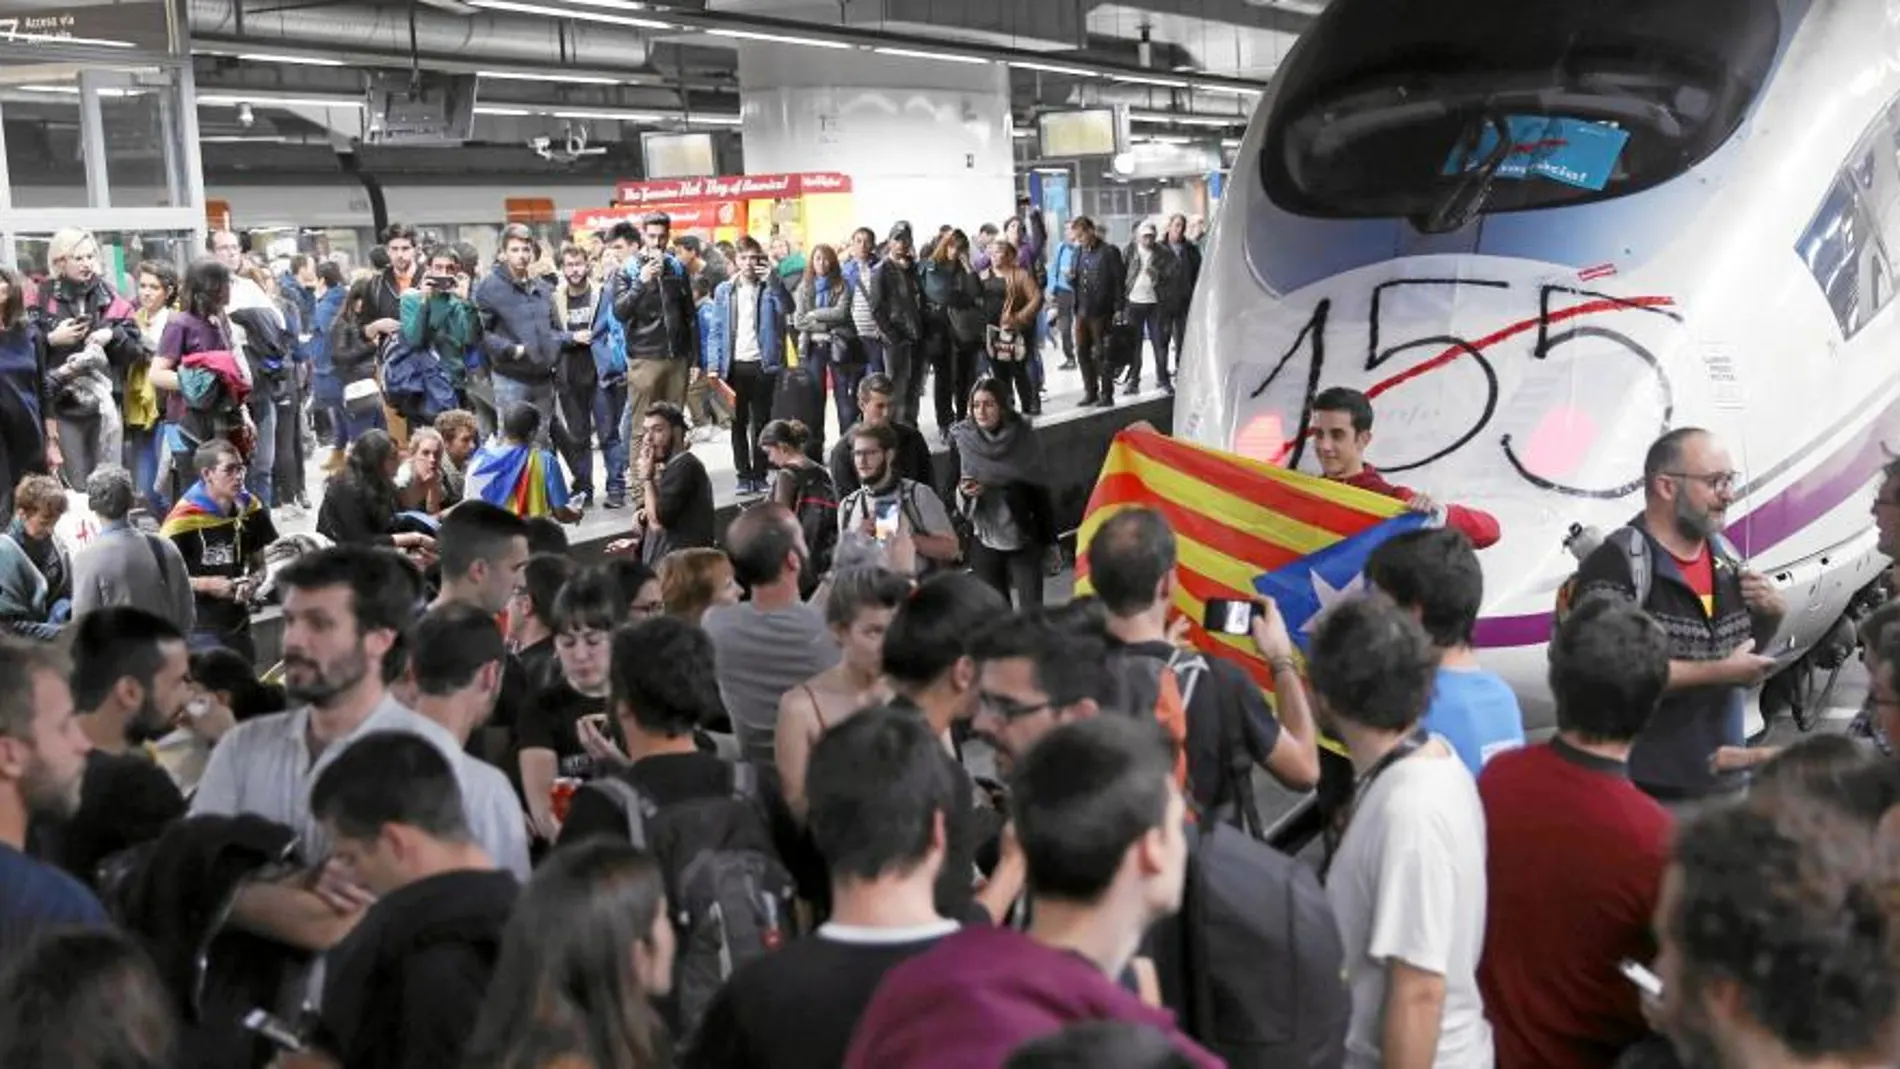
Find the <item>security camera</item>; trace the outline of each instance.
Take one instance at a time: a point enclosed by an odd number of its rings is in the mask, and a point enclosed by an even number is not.
[[[255,118],[252,106],[248,103],[240,103],[237,112],[237,118],[241,127],[248,129],[254,125]]]

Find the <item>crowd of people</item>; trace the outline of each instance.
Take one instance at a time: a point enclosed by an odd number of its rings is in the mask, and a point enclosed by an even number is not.
[[[1744,633],[1771,634],[1783,609],[1772,584],[1730,560],[1720,535],[1734,482],[1718,438],[1684,429],[1659,439],[1645,463],[1646,511],[1584,560],[1550,648],[1556,737],[1528,745],[1514,697],[1471,651],[1483,580],[1470,530],[1495,532],[1490,518],[1400,494],[1444,522],[1387,540],[1367,564],[1370,590],[1326,611],[1302,648],[1269,598],[1258,601],[1249,637],[1266,675],[1182,645],[1175,535],[1162,511],[1128,507],[1103,521],[1085,550],[1094,594],[1060,605],[1012,603],[968,568],[927,569],[930,517],[897,539],[844,522],[833,566],[819,570],[798,510],[773,500],[743,510],[716,546],[580,568],[536,521],[474,498],[444,512],[425,560],[393,543],[351,543],[305,552],[274,573],[287,627],[280,684],[266,684],[229,648],[193,651],[189,633],[151,603],[88,604],[55,642],[0,641],[0,1064],[21,1069],[278,1065],[495,1069],[1180,1066],[1697,1067],[1891,1066],[1900,1055],[1900,856],[1888,839],[1900,786],[1892,761],[1850,736],[1818,736],[1779,753],[1741,748],[1733,704],[1767,670]],[[1298,857],[1271,846],[1253,790],[1257,774],[1317,794],[1328,834]],[[1872,735],[1890,729],[1900,638],[1890,607],[1865,624]],[[1367,482],[1361,396],[1327,397],[1330,476]],[[894,434],[876,422],[850,455],[863,486],[902,496]],[[101,543],[153,575],[188,572],[174,544]],[[1874,502],[1883,552],[1900,551],[1900,463]],[[784,470],[813,468],[795,426],[766,431]],[[1344,791],[1322,777],[1322,726],[1350,757]],[[236,492],[244,471],[209,457],[205,466]]]
[[[1296,640],[1271,598],[1255,602],[1244,659],[1192,648],[1169,514],[1136,506],[1103,517],[1085,548],[1090,596],[1046,604],[1056,523],[1035,429],[1047,303],[1098,405],[1139,382],[1113,338],[1145,332],[1165,385],[1196,260],[1184,219],[1115,250],[1082,219],[1054,250],[1033,211],[977,235],[855,234],[846,253],[740,241],[728,254],[651,218],[552,255],[511,227],[491,272],[392,227],[385,270],[344,283],[332,263],[259,269],[223,231],[180,283],[147,264],[136,308],[103,289],[90,236],[64,234],[31,312],[19,279],[0,270],[0,417],[11,524],[1,536],[0,785],[0,1065],[12,1069],[413,1069],[1402,1067],[1408,1069],[1892,1066],[1900,1056],[1900,869],[1895,868],[1900,607],[1880,608],[1861,627],[1872,692],[1860,731],[1773,750],[1746,745],[1740,715],[1787,608],[1722,538],[1737,479],[1720,438],[1692,427],[1668,432],[1644,459],[1644,511],[1580,560],[1549,648],[1556,737],[1528,740],[1517,698],[1472,648],[1496,518],[1392,483],[1367,462],[1375,415],[1364,393],[1328,388],[1312,400],[1315,454],[1324,477],[1395,498],[1434,522],[1383,542],[1366,563],[1367,593],[1340,600]],[[312,410],[341,456],[315,511],[320,538],[281,537],[273,515],[306,497],[293,472]],[[1279,851],[1254,792],[1260,776],[1313,797],[1325,833],[1298,854]],[[745,506],[721,532],[694,431],[719,424],[724,395]],[[563,528],[598,490],[632,522],[594,566],[580,565]],[[260,678],[250,617],[267,600],[283,614],[282,664]],[[1882,552],[1900,556],[1900,462],[1872,504]],[[927,371],[949,455],[944,482],[916,418]],[[96,528],[75,553],[56,532],[73,499],[59,475],[83,490]],[[292,289],[308,273],[317,310],[306,320]]]

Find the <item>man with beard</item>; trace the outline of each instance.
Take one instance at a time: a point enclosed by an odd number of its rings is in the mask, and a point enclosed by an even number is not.
[[[958,536],[940,497],[927,485],[901,476],[895,463],[901,441],[892,424],[860,423],[847,438],[860,486],[842,499],[839,506],[840,542],[833,561],[836,569],[877,564],[912,576],[926,573],[932,566],[954,563],[962,553]]]
[[[79,723],[90,744],[79,808],[69,821],[34,829],[35,852],[88,884],[95,882],[99,864],[120,851],[156,839],[169,823],[185,814],[186,802],[175,782],[143,751],[143,744],[163,736],[186,714],[193,695],[187,644],[183,634],[165,620],[139,609],[117,606],[82,616],[73,629],[71,690],[82,713]],[[231,713],[206,701],[192,709],[187,726],[211,742],[233,725]]]
[[[1627,525],[1643,543],[1611,536],[1584,561],[1578,572],[1578,598],[1604,590],[1634,601],[1639,584],[1632,545],[1644,547],[1651,579],[1641,607],[1661,624],[1669,639],[1669,676],[1663,703],[1636,740],[1628,760],[1631,782],[1667,805],[1680,805],[1735,792],[1745,786],[1738,773],[1714,771],[1710,758],[1722,747],[1742,745],[1745,691],[1766,679],[1777,663],[1763,653],[1785,613],[1785,603],[1768,579],[1749,569],[1722,535],[1738,481],[1727,450],[1713,434],[1699,428],[1678,428],[1658,439],[1644,460],[1645,509]]]
[[[1795,1069],[1799,1067],[1885,1067],[1900,1057],[1895,992],[1900,989],[1900,946],[1892,904],[1900,890],[1900,870],[1879,829],[1806,797],[1779,797],[1771,807],[1753,802],[1711,811],[1687,826],[1676,841],[1655,914],[1662,996],[1653,1016],[1687,1069]]]
[[[246,930],[305,950],[326,951],[353,927],[372,898],[330,859],[328,837],[309,809],[310,786],[337,756],[358,738],[381,730],[413,733],[437,745],[455,768],[474,839],[493,858],[509,857],[509,838],[520,834],[520,809],[511,789],[497,795],[491,780],[468,777],[459,740],[441,726],[404,708],[387,690],[393,668],[402,664],[404,633],[414,619],[422,585],[412,565],[395,552],[360,546],[337,546],[302,557],[278,573],[278,586],[284,591],[283,684],[296,709],[247,721],[230,732],[213,753],[192,803],[191,815],[249,813],[286,825],[298,834],[300,859],[315,869],[276,883],[248,883],[235,899],[231,922]]]
[[[641,505],[635,516],[634,537],[609,543],[606,552],[613,555],[639,546],[641,560],[656,570],[661,560],[674,550],[713,546],[715,535],[715,514],[710,479],[703,465],[687,447],[685,415],[679,407],[669,402],[655,401],[644,409],[641,442],[635,466],[636,483],[641,489]]]
[[[76,719],[64,661],[52,648],[0,639],[0,965],[5,963],[13,951],[43,929],[76,925],[104,926],[109,922],[99,902],[84,886],[58,870],[23,853],[30,819],[37,817],[63,817],[77,809],[88,743]]]

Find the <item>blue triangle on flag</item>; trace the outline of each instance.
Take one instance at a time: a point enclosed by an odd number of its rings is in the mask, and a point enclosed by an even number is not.
[[[1294,641],[1304,652],[1320,615],[1333,604],[1364,591],[1363,571],[1372,552],[1384,542],[1400,534],[1428,526],[1432,519],[1423,513],[1406,513],[1328,546],[1256,579],[1256,591],[1275,600]]]

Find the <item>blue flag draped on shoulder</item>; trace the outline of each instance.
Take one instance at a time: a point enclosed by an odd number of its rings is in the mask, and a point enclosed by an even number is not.
[[[1430,525],[1431,517],[1420,513],[1405,513],[1351,536],[1342,539],[1260,577],[1255,584],[1257,592],[1275,599],[1295,643],[1305,652],[1322,613],[1335,602],[1363,592],[1366,586],[1363,572],[1373,550],[1394,536]]]

